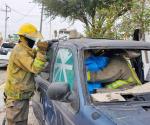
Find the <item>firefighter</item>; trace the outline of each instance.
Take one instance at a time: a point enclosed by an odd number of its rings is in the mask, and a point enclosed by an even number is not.
[[[95,82],[99,82],[106,88],[111,89],[128,88],[135,85],[141,85],[141,82],[137,76],[134,70],[124,57],[120,55],[113,55],[111,56],[106,58],[106,56],[101,56],[95,57],[96,63],[92,63],[87,65],[86,66],[88,70],[87,75],[88,82],[92,83]],[[91,68],[94,68],[96,67],[96,70],[94,71],[93,72]],[[106,60],[108,58],[109,62]],[[92,57],[87,57],[90,58]],[[94,66],[95,65],[96,65],[98,66]]]
[[[46,42],[39,42],[42,38],[42,36],[35,26],[29,23],[24,23],[20,28],[18,32],[18,34],[20,37],[19,42],[14,48],[12,51],[7,69],[7,78],[4,93],[5,97],[6,111],[6,124],[9,125],[27,125],[28,119],[29,105],[29,101],[32,96],[33,96],[35,88],[34,74],[41,72],[44,67],[47,60],[46,59],[46,51],[48,47],[48,43]],[[33,46],[37,41],[37,47],[38,47],[37,51],[33,50]]]

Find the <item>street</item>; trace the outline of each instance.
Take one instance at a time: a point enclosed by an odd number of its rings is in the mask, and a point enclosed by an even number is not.
[[[6,76],[6,69],[0,69],[0,125],[2,125],[3,120],[5,116],[5,108],[3,98],[4,83],[6,79],[7,74]],[[32,108],[32,104],[30,101],[30,112],[29,110],[30,114],[29,112],[29,117],[28,120],[29,118],[28,125],[38,125],[37,121],[33,113]]]

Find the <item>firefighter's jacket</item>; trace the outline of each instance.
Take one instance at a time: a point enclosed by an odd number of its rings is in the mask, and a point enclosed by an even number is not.
[[[35,54],[35,51],[27,46],[26,43],[22,42],[18,44],[17,44],[12,51],[7,69],[7,78],[4,92],[8,99],[17,100],[28,99],[33,95],[35,87],[34,74],[36,74],[40,72],[43,69],[46,62],[46,56],[39,51],[38,53],[38,50]]]
[[[136,74],[134,70],[131,66],[123,57],[119,56],[114,56],[110,58],[109,63],[106,67],[101,70],[100,70],[96,72],[88,72],[88,81],[94,82],[98,82],[98,81],[102,83],[108,88],[114,89],[119,88],[125,87],[126,85],[126,87],[132,85],[140,85],[141,83]]]

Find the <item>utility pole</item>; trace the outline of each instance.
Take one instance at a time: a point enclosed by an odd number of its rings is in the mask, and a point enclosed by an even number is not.
[[[9,6],[7,5],[4,6],[6,7],[5,14],[6,12],[5,17],[5,41],[7,38],[7,22],[9,18],[8,16],[8,12],[12,11],[11,10]]]
[[[8,16],[8,12],[11,12],[11,8],[6,4],[5,6],[5,10],[0,10],[4,12],[5,12],[5,35],[4,39],[6,40],[7,36],[7,22],[9,18]]]
[[[43,19],[43,14],[44,6],[42,2],[41,16],[40,23],[40,33],[42,33],[42,29]]]
[[[51,11],[49,14],[50,18],[49,25],[50,23],[49,27],[50,25],[50,39],[52,39],[52,34],[51,30],[52,26],[51,28],[52,21],[51,16]]]

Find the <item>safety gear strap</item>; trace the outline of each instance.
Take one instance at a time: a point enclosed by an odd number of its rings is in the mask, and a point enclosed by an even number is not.
[[[91,73],[89,70],[87,73],[87,81],[95,81],[96,77],[96,73],[94,72]]]
[[[141,85],[142,84],[134,70],[128,62],[127,63],[129,68],[131,72],[133,77],[136,81],[138,85]]]
[[[91,80],[90,71],[88,71],[87,74],[87,81],[90,81]]]

